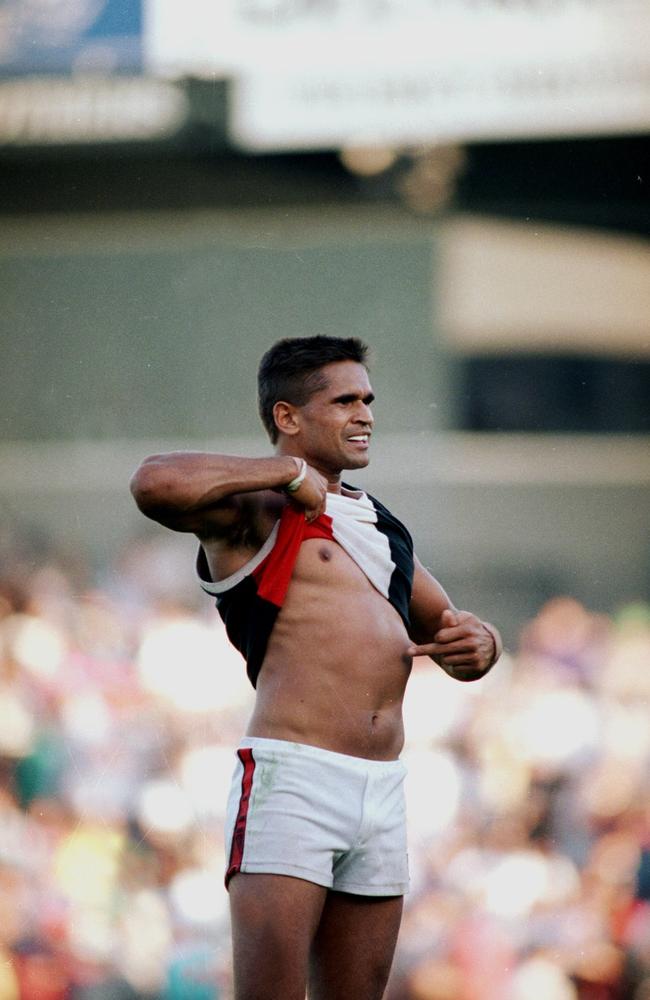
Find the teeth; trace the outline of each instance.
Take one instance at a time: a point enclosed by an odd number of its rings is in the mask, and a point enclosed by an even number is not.
[[[349,438],[349,440],[354,441],[367,442],[368,438],[366,435],[361,435],[357,436],[354,436]]]

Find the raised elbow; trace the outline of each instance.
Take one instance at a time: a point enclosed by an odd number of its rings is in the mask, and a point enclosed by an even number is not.
[[[129,482],[129,488],[138,508],[144,513],[150,515],[168,504],[173,488],[173,484],[169,468],[165,466],[160,456],[152,455],[145,459],[134,473]]]

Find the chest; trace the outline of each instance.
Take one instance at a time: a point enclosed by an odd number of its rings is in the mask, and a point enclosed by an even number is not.
[[[371,586],[367,576],[350,554],[336,540],[308,539],[302,542],[294,564],[293,579],[297,582],[305,582],[321,585],[332,583],[346,589],[350,585]]]

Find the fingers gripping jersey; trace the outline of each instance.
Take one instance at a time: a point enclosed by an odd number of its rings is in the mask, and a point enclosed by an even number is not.
[[[230,640],[246,659],[248,675],[254,688],[276,618],[283,605],[301,544],[308,538],[324,538],[338,543],[357,564],[372,584],[400,614],[407,628],[409,624],[409,606],[413,576],[413,543],[407,528],[378,501],[369,495],[357,492],[353,495],[328,493],[325,513],[309,525],[305,520],[304,511],[288,503],[267,540],[258,553],[236,573],[218,582],[212,581],[203,549],[198,549],[197,570],[202,588],[216,598],[216,605],[223,620]]]

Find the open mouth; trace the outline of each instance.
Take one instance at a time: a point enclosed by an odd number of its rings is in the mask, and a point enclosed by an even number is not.
[[[348,441],[365,446],[369,444],[370,434],[359,434],[348,438]]]

